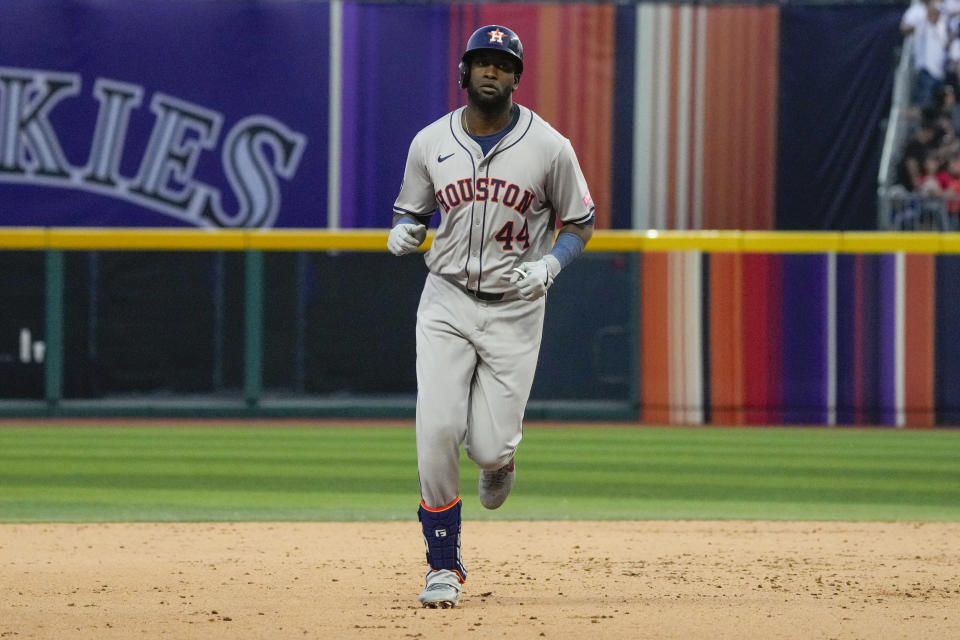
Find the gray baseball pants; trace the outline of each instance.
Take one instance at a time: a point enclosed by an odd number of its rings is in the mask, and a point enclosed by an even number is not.
[[[541,341],[546,298],[528,302],[521,299],[485,302],[466,293],[454,283],[432,273],[427,276],[417,314],[416,342],[418,391],[416,413],[416,437],[421,496],[427,506],[437,508],[452,503],[459,494],[459,448],[462,443],[469,458],[483,469],[492,470],[500,468],[512,459],[522,436],[522,420],[534,378]]]

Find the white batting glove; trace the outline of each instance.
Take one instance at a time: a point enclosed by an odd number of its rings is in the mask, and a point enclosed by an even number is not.
[[[528,301],[535,300],[545,295],[561,268],[559,261],[553,255],[549,254],[534,262],[526,262],[521,264],[519,268],[514,270],[509,281],[515,285],[521,298]],[[520,272],[526,274],[521,276]]]
[[[422,244],[426,237],[426,228],[424,224],[400,223],[393,227],[390,232],[387,243],[387,247],[390,252],[397,256],[401,256],[413,252]]]

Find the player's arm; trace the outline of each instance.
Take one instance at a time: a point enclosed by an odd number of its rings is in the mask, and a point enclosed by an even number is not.
[[[526,289],[533,287],[537,290],[533,294],[533,298],[539,297],[545,293],[561,270],[569,265],[582,254],[593,233],[594,224],[592,214],[590,220],[582,223],[567,223],[561,226],[556,236],[554,245],[549,253],[538,261],[521,265],[521,271],[529,275],[534,273],[542,282],[542,286],[533,280],[518,285],[522,296],[527,293]],[[522,279],[518,272],[517,280]],[[523,280],[528,280],[524,275]]]
[[[582,253],[592,236],[594,228],[594,222],[592,218],[586,223],[567,223],[562,225],[558,231],[554,246],[548,255],[554,256],[559,263],[560,268],[566,267]]]
[[[432,184],[421,157],[419,137],[415,137],[409,150],[400,192],[394,204],[391,229],[387,243],[388,250],[395,255],[400,256],[415,251],[426,238],[426,228],[435,207]]]
[[[432,210],[430,213],[424,214],[416,214],[409,212],[396,212],[394,213],[391,226],[394,227],[401,223],[406,224],[421,225],[428,226],[434,213]]]
[[[594,229],[594,223],[592,219],[586,223],[579,224],[573,223],[569,223],[562,225],[558,231],[557,236],[564,233],[571,233],[580,238],[584,245],[586,245],[592,237]]]
[[[556,236],[554,244],[550,252],[538,261],[521,264],[510,280],[515,283],[522,298],[532,300],[544,295],[562,269],[569,265],[582,254],[593,233],[594,223],[594,205],[572,147],[567,143],[555,161],[551,171],[550,185],[554,185],[552,201],[556,203],[563,222]]]
[[[560,270],[568,266],[582,254],[593,233],[595,207],[575,153],[570,143],[566,140],[554,160],[551,167],[549,180],[550,192],[548,196],[555,206],[562,225],[555,236],[555,243],[550,251],[544,258],[548,264],[552,277],[556,277]]]
[[[415,251],[424,241],[426,237],[426,225],[419,222],[415,215],[399,214],[394,216],[393,225],[388,237],[387,247],[390,252],[397,256],[401,256]]]
[[[515,284],[521,297],[528,300],[534,300],[544,295],[562,269],[570,264],[583,253],[586,245],[592,236],[594,226],[592,217],[587,223],[568,223],[561,226],[556,236],[555,242],[550,252],[537,261],[524,263],[512,271],[511,282]]]

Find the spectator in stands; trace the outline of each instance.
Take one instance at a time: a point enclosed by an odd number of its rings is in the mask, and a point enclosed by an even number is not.
[[[954,123],[954,111],[955,101],[952,87],[944,84],[935,91],[931,106],[924,110],[923,115],[924,120],[932,123],[934,131],[932,145],[944,166],[954,157],[960,154],[960,140],[957,136],[957,130]]]
[[[919,183],[915,191],[922,195],[929,196],[938,196],[943,195],[944,191],[941,186],[939,176],[942,166],[942,162],[936,153],[926,155],[923,161]]]
[[[946,70],[944,84],[950,86],[953,90],[953,116],[955,129],[960,132],[960,108],[955,97],[960,96],[960,0],[950,0],[951,5],[958,5],[956,10],[952,9],[948,21],[949,44],[947,48],[946,65]]]
[[[956,98],[956,87],[950,82],[945,82],[934,92],[932,102],[932,110],[938,126],[955,134],[959,130],[957,121],[959,109]]]
[[[944,196],[947,200],[947,210],[950,214],[955,215],[960,214],[960,157],[957,157],[947,164],[946,170],[941,176],[941,184],[944,185],[942,190]]]
[[[919,124],[905,147],[898,170],[898,182],[910,191],[917,191],[922,183],[925,160],[929,155],[934,155],[937,150],[935,142],[936,130],[932,120],[924,118]]]
[[[946,15],[942,13],[940,0],[923,0],[912,5],[904,13],[901,20],[901,32],[905,34],[913,34],[913,47],[914,81],[912,95],[912,103],[922,109],[929,105],[934,91],[944,82],[946,73],[947,49],[949,42]]]

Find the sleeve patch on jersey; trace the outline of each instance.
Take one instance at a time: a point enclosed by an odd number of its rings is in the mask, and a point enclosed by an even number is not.
[[[592,206],[593,202],[588,188],[582,198],[583,204],[588,208]]]

